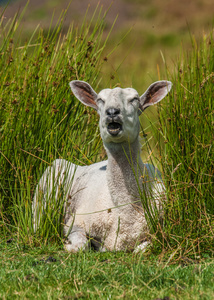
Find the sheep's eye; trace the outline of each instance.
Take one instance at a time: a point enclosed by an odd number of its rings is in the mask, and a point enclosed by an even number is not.
[[[97,100],[97,104],[98,103],[104,104],[104,100],[100,98],[98,98]]]
[[[134,98],[130,100],[130,103],[132,103],[136,101],[139,101],[139,98],[138,97],[134,97]]]

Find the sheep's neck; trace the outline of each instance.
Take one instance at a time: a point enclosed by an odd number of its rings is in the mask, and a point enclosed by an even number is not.
[[[108,157],[107,174],[107,179],[110,192],[115,205],[123,204],[131,201],[135,201],[139,196],[139,189],[137,181],[140,177],[144,165],[140,157],[140,145],[138,139],[132,144],[125,143],[119,144],[115,144],[105,145]]]

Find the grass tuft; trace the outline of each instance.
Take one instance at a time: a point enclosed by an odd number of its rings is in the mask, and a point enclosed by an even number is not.
[[[41,28],[36,28],[32,35],[24,43],[19,28],[20,18],[18,14],[8,23],[4,25],[4,16],[2,15],[0,39],[0,133],[0,228],[5,232],[9,233],[18,227],[19,237],[30,242],[33,234],[31,220],[31,203],[35,187],[44,170],[56,158],[63,158],[82,165],[89,164],[99,159],[102,145],[97,126],[97,118],[96,114],[79,103],[71,93],[68,83],[73,79],[84,80],[96,86],[102,62],[101,58],[106,41],[101,40],[106,16],[98,7],[89,23],[85,21],[80,28],[74,28],[72,24],[65,33],[63,29],[63,20],[67,11],[62,13],[56,26],[45,31]],[[48,240],[47,236],[55,236],[57,232],[46,232],[44,240]],[[47,223],[46,230],[50,227]]]
[[[188,256],[202,256],[206,253],[213,254],[213,250],[214,242],[213,238],[214,226],[214,198],[213,194],[214,178],[214,137],[213,133],[214,119],[214,108],[213,104],[214,86],[214,44],[213,35],[204,38],[200,46],[193,40],[192,49],[190,53],[183,53],[182,59],[177,64],[174,74],[167,75],[174,84],[172,93],[171,93],[159,113],[160,123],[159,132],[163,139],[164,145],[161,149],[161,159],[165,183],[167,190],[167,200],[164,207],[164,225],[161,243],[161,248],[171,250],[177,257]]]

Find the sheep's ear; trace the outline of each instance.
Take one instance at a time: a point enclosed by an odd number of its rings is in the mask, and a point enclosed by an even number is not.
[[[75,81],[71,81],[69,84],[73,93],[77,99],[87,106],[89,106],[95,109],[96,111],[98,107],[96,103],[97,95],[96,93],[89,84],[83,81],[73,80]]]
[[[140,110],[139,114],[143,111],[148,107],[157,103],[163,99],[171,89],[172,85],[173,84],[169,81],[158,81],[154,83],[153,83],[140,98]]]

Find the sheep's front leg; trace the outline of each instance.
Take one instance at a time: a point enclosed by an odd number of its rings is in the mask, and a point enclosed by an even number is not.
[[[79,227],[75,226],[73,226],[71,233],[68,235],[67,240],[65,243],[65,249],[69,252],[73,252],[75,253],[79,251],[80,250],[87,250],[89,246],[89,242],[86,235],[85,231]]]

